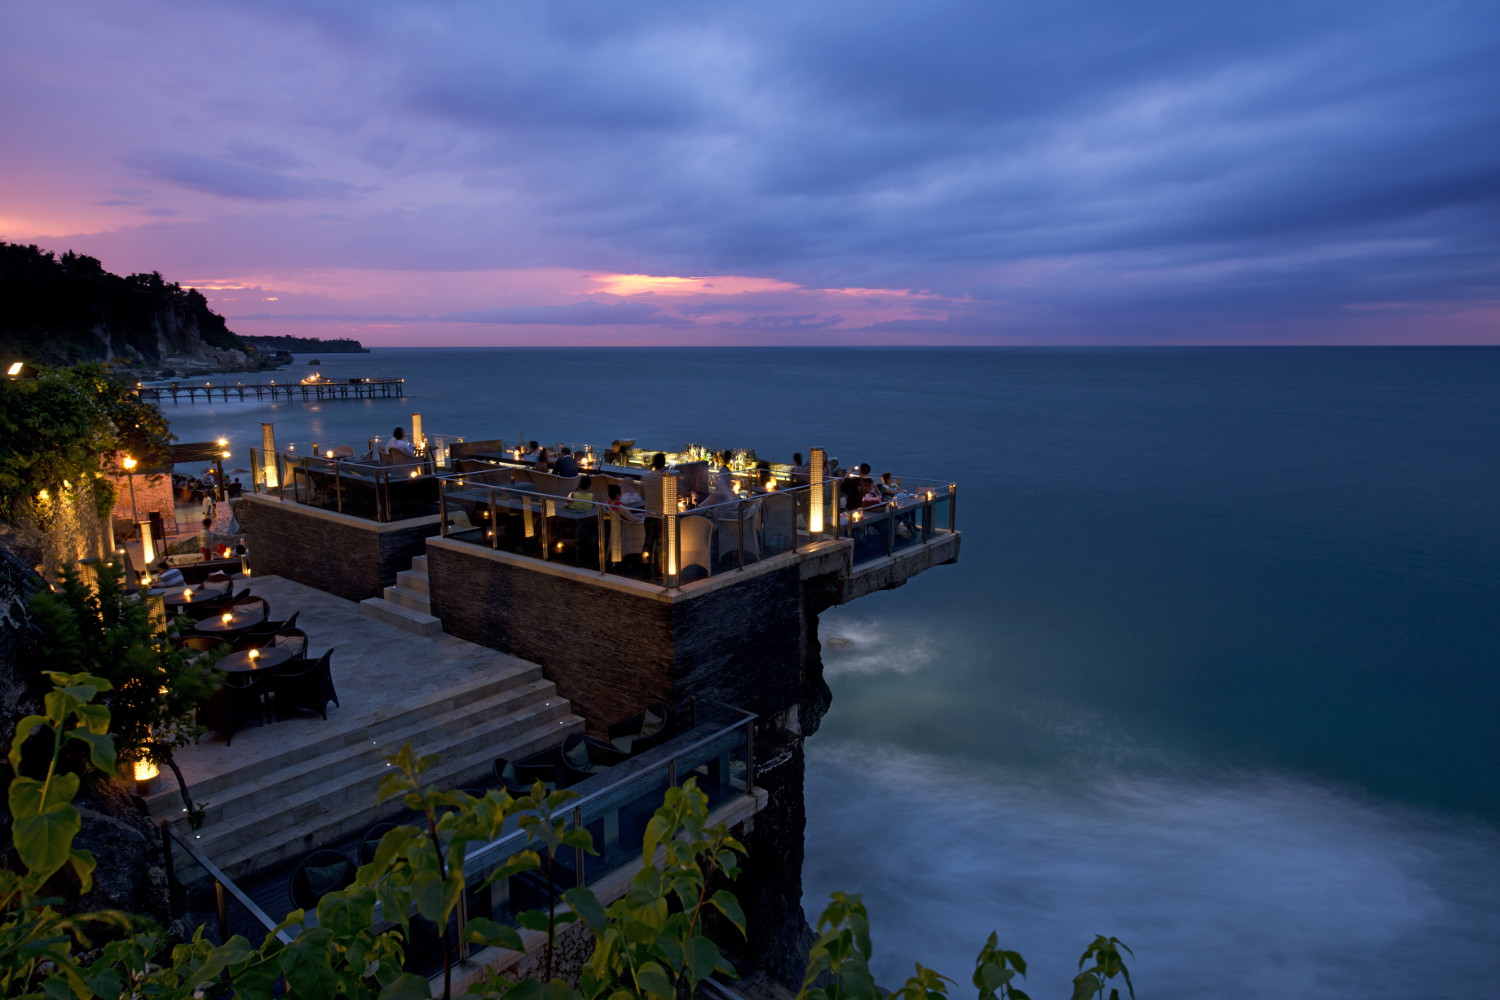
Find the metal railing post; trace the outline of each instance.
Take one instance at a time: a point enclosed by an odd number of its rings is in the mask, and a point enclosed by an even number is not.
[[[341,468],[338,459],[334,459],[334,475],[336,491],[336,508],[338,512],[343,513],[343,494]]]
[[[746,768],[747,778],[746,788],[747,794],[754,787],[755,781],[754,724],[752,720],[745,722],[747,764]]]
[[[576,870],[576,884],[579,888],[586,884],[584,869],[585,861],[585,852],[583,847],[580,845],[575,848]],[[583,829],[582,811],[581,806],[574,809],[573,821],[575,830]]]
[[[896,505],[894,500],[890,500],[885,504],[886,522],[886,553],[888,557],[893,556],[896,533]]]
[[[440,528],[440,536],[444,538],[448,537],[448,511],[446,497],[447,481],[443,479],[439,479],[439,486],[440,495],[439,500]]]
[[[737,563],[739,572],[744,570],[744,528],[747,502],[742,499],[738,501],[737,518]]]
[[[219,879],[215,878],[214,883],[216,913],[220,936],[220,943],[225,943],[229,939],[225,891],[225,887]]]
[[[957,484],[950,484],[949,497],[949,506],[948,529],[949,533],[953,533],[956,529],[956,500]]]

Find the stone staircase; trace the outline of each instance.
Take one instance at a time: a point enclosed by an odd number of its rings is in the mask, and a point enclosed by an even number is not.
[[[427,568],[427,556],[414,557],[410,570],[398,572],[396,585],[385,587],[383,597],[366,599],[360,602],[363,613],[382,621],[421,635],[436,635],[442,631],[442,622],[431,614]]]
[[[376,803],[377,785],[389,766],[383,759],[409,741],[419,754],[441,754],[440,763],[426,775],[429,782],[447,788],[492,784],[494,757],[520,758],[583,731],[584,724],[536,666],[518,661],[510,666],[337,728],[330,722],[325,735],[245,760],[242,766],[196,781],[191,788],[196,803],[208,803],[204,825],[197,832],[199,848],[233,879],[288,860],[360,830],[401,807]],[[147,799],[150,814],[157,819],[180,817],[182,803],[174,782]]]

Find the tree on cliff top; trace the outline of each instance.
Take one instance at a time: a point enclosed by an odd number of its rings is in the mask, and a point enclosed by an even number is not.
[[[0,301],[6,305],[0,316],[0,355],[34,364],[63,364],[121,358],[152,362],[160,358],[159,338],[164,330],[188,331],[205,345],[220,349],[252,350],[228,328],[222,316],[213,312],[202,294],[165,280],[158,271],[121,277],[105,270],[98,259],[68,251],[59,256],[38,247],[0,242]]]

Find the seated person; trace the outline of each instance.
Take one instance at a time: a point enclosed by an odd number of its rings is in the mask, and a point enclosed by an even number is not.
[[[392,465],[413,463],[417,458],[413,447],[405,438],[405,429],[399,426],[394,428],[391,436],[384,444],[380,450],[384,456],[385,464]]]
[[[642,517],[638,510],[625,502],[620,484],[610,484],[608,488],[608,498],[607,505],[608,509],[623,520],[638,524],[642,521]]]
[[[587,512],[593,509],[595,496],[591,489],[592,479],[588,476],[582,476],[579,481],[577,488],[569,493],[568,509],[581,512]]]
[[[171,564],[167,558],[163,558],[158,564],[157,571],[152,585],[161,588],[173,588],[186,586],[186,581],[181,571]]]
[[[874,488],[881,501],[888,501],[894,499],[899,493],[897,484],[893,481],[891,472],[887,471],[882,473],[879,481],[874,484]]]
[[[558,458],[552,465],[551,471],[556,475],[563,478],[572,478],[580,474],[580,469],[570,447],[564,446],[561,450]]]

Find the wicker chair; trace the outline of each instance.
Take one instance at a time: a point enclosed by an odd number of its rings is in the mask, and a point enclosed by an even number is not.
[[[565,740],[561,752],[564,771],[571,784],[607,770],[612,766],[624,760],[628,755],[622,754],[609,745],[597,740],[575,733]]]
[[[270,687],[277,719],[284,719],[298,711],[314,711],[327,720],[326,706],[330,702],[340,704],[331,677],[330,660],[334,650],[330,648],[316,661],[297,659],[288,662],[271,674]]]
[[[289,892],[294,908],[306,910],[314,909],[321,898],[328,893],[345,888],[353,882],[358,868],[348,857],[336,851],[321,848],[310,853],[299,861],[289,882]]]
[[[197,709],[197,720],[199,725],[218,733],[225,738],[226,746],[231,745],[233,735],[247,723],[265,724],[265,716],[263,698],[269,689],[268,678],[253,677],[246,682],[238,685],[226,683],[217,688]]]

